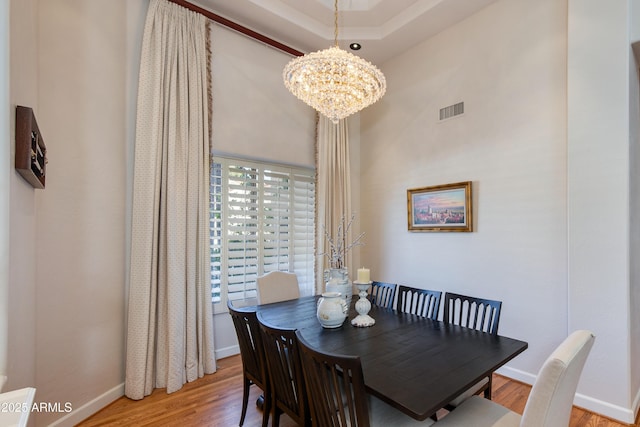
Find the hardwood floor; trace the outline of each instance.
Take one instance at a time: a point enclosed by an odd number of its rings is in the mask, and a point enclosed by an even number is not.
[[[164,389],[155,390],[151,395],[140,401],[135,401],[122,397],[93,416],[78,425],[80,427],[115,426],[160,426],[203,427],[201,426],[222,427],[237,426],[240,418],[242,395],[242,369],[240,356],[233,356],[218,361],[218,372],[187,384],[178,392],[167,394]],[[495,374],[493,380],[493,400],[517,412],[522,413],[530,390],[528,386]],[[627,426],[578,408],[573,408],[570,427],[622,427]],[[252,386],[247,414],[244,425],[248,427],[261,426],[262,412],[256,408],[255,402],[260,393],[258,387]],[[295,423],[285,415],[282,415],[280,427],[295,427]]]

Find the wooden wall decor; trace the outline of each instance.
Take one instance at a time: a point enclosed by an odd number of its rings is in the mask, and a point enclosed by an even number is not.
[[[39,129],[32,108],[21,106],[16,106],[16,113],[15,152],[15,169],[35,188],[45,189],[45,183],[47,158],[46,155],[46,147],[42,136]]]

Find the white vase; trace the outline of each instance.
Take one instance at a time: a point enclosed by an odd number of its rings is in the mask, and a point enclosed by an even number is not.
[[[353,293],[352,284],[348,276],[348,269],[344,268],[338,269],[332,268],[324,271],[325,288],[326,292],[338,292],[342,294],[343,298],[345,298],[348,308],[351,303]]]
[[[338,292],[325,292],[318,301],[317,306],[317,316],[318,320],[324,328],[337,328],[341,326],[346,318],[348,309],[346,302]]]

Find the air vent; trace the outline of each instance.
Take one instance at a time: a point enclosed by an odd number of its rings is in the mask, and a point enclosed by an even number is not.
[[[445,107],[440,109],[440,121],[445,120],[457,116],[464,114],[464,102],[459,102],[459,103]]]

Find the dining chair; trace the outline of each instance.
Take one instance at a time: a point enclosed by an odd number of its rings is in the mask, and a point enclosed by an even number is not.
[[[486,299],[464,295],[446,292],[445,294],[444,315],[444,322],[475,329],[492,334],[497,334],[499,323],[501,307],[501,301]]]
[[[522,416],[492,401],[475,396],[467,400],[458,407],[435,424],[438,427],[464,427],[468,426],[481,427],[499,426],[504,427],[567,427],[569,423],[573,401],[579,379],[587,357],[593,345],[595,338],[592,332],[584,330],[577,330],[567,337],[546,360],[538,374],[527,401]]]
[[[397,310],[407,313],[413,314],[434,320],[438,320],[440,303],[442,292],[416,288],[400,285],[397,289]]]
[[[444,300],[444,314],[443,319],[444,323],[453,324],[475,329],[487,333],[496,335],[498,330],[502,301],[486,299],[453,293],[446,292]],[[491,399],[492,385],[492,375],[489,375],[474,385],[447,405],[444,407],[451,409],[457,406],[470,397],[476,394],[483,392],[486,399]]]
[[[294,329],[281,329],[269,325],[258,315],[266,359],[270,389],[270,402],[264,404],[270,408],[273,427],[279,426],[280,416],[283,412],[293,419],[299,426],[311,426],[311,422],[307,396],[305,387],[297,337]],[[263,415],[263,427],[267,426],[266,419]]]
[[[297,277],[294,273],[279,271],[272,271],[256,279],[257,293],[257,298],[258,304],[265,304],[300,298],[300,294]]]
[[[227,306],[233,322],[239,345],[243,369],[243,400],[241,416],[239,426],[243,425],[247,410],[250,386],[254,384],[262,390],[264,399],[263,408],[263,418],[265,418],[263,424],[267,423],[269,415],[269,405],[270,390],[268,381],[264,350],[260,328],[255,309],[241,308],[235,308],[229,300]]]
[[[307,395],[312,397],[309,402],[312,423],[312,427],[375,427],[379,426],[390,427],[424,427],[434,424],[431,420],[419,421],[412,418],[377,398],[367,394],[364,383],[364,378],[360,358],[356,356],[327,353],[316,350],[305,340],[299,331],[296,332],[301,355]]]
[[[385,282],[373,281],[371,287],[371,291],[369,294],[369,299],[372,305],[392,309],[393,307],[395,296],[396,284],[386,283]]]

